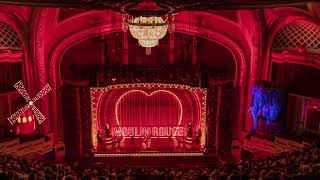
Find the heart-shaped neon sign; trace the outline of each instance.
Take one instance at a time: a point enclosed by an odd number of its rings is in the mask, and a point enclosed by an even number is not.
[[[153,91],[153,92],[149,94],[142,90],[131,90],[121,95],[116,104],[115,108],[115,112],[116,122],[118,127],[121,127],[120,121],[121,120],[120,118],[119,107],[120,103],[126,100],[125,97],[129,97],[127,96],[133,93],[141,93],[147,97],[147,98],[158,94],[159,93],[164,93],[171,97],[175,99],[177,103],[179,108],[178,115],[178,122],[177,126],[179,126],[181,125],[182,117],[183,110],[181,100],[177,97],[178,96],[170,91],[166,90],[159,90]],[[161,112],[164,113],[166,112]]]

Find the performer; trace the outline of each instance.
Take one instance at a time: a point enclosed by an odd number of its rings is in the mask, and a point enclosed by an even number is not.
[[[198,135],[197,135],[200,139],[202,134],[201,132],[201,129],[198,129]]]
[[[144,137],[144,139],[142,145],[142,150],[146,150],[151,149],[151,137],[147,135]]]
[[[199,144],[200,143],[201,135],[202,137],[201,129],[198,129],[198,135],[197,133],[196,143]]]
[[[142,150],[146,150],[147,148],[147,142],[146,137],[148,136],[145,136],[143,141],[142,144]]]
[[[100,130],[98,130],[97,137],[97,139],[99,143],[102,142],[102,136],[103,136]]]
[[[191,120],[188,124],[188,130],[187,137],[192,137],[192,124]]]
[[[149,136],[147,142],[147,148],[150,149],[151,149],[151,136]]]
[[[108,122],[106,122],[105,125],[105,136],[106,138],[110,137],[110,127]]]

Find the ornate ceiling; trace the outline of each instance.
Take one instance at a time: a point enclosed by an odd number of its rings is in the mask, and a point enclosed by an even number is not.
[[[316,2],[318,0],[311,0],[307,1],[303,0],[247,0],[0,0],[0,3],[7,4],[21,5],[30,6],[53,7],[72,7],[76,8],[97,9],[111,9],[125,13],[142,14],[150,13],[150,9],[155,14],[163,14],[174,13],[183,10],[200,10],[217,9],[215,10],[224,9],[250,9],[271,7],[290,6],[299,6],[304,5],[308,2],[314,1]]]

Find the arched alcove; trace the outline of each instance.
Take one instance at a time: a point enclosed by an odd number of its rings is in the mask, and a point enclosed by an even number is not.
[[[312,22],[304,20],[299,20],[301,21],[295,21],[286,25],[279,31],[272,44],[272,51],[296,50],[297,51],[304,49],[308,51],[313,53],[320,54],[320,26]]]
[[[23,79],[23,75],[22,70],[24,61],[23,58],[23,51],[22,42],[20,38],[17,33],[12,26],[5,22],[0,20],[0,75],[2,79],[1,83],[0,84],[0,92],[4,92],[9,91],[14,89],[13,87],[14,83],[22,79]]]
[[[296,86],[314,87],[312,89],[317,89],[317,83],[315,84],[313,83],[317,81],[316,75],[318,70],[320,73],[320,60],[319,56],[320,44],[320,26],[312,21],[302,20],[295,20],[284,25],[278,32],[273,40],[272,45],[271,52],[272,72],[271,80],[283,88],[290,93],[294,93],[290,91],[292,90],[295,94],[301,92],[302,94],[311,96],[315,94],[310,91],[310,93],[306,93],[303,89]],[[302,83],[301,80],[304,79],[309,79]],[[305,71],[310,73],[301,73]]]
[[[25,133],[21,128],[17,128],[25,125],[17,118],[17,123],[13,126],[8,122],[7,118],[22,106],[22,105],[15,102],[19,99],[19,95],[14,87],[14,84],[22,79],[26,85],[27,76],[26,72],[24,47],[23,46],[24,44],[19,33],[17,31],[12,25],[2,20],[0,15],[0,75],[1,79],[0,86],[0,137],[7,134],[11,130],[17,130],[16,133]],[[34,129],[28,129],[31,134]],[[21,117],[24,116],[22,113]]]
[[[269,79],[275,87],[279,88],[283,95],[283,110],[280,120],[284,128],[290,120],[287,118],[288,94],[295,94],[308,97],[319,98],[318,92],[320,91],[319,81],[320,67],[319,48],[320,50],[320,26],[316,23],[304,17],[300,17],[286,22],[280,22],[276,32],[273,32],[274,36],[270,44],[270,62]]]

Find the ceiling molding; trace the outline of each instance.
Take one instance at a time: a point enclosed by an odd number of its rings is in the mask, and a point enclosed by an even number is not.
[[[7,4],[27,6],[40,7],[56,7],[60,8],[67,7],[77,8],[96,9],[112,9],[116,11],[126,11],[130,8],[137,5],[145,2],[150,3],[150,2],[155,3],[160,7],[164,7],[167,12],[173,13],[178,12],[182,10],[209,10],[207,9],[216,10],[241,9],[253,9],[268,8],[288,6],[293,7],[301,7],[301,5],[305,5],[309,2],[315,2],[318,0],[312,0],[308,1],[302,0],[271,0],[267,1],[263,0],[253,0],[249,1],[239,0],[185,0],[181,1],[171,0],[155,0],[151,1],[141,0],[116,0],[118,1],[110,0],[50,0],[0,0],[0,3]]]

